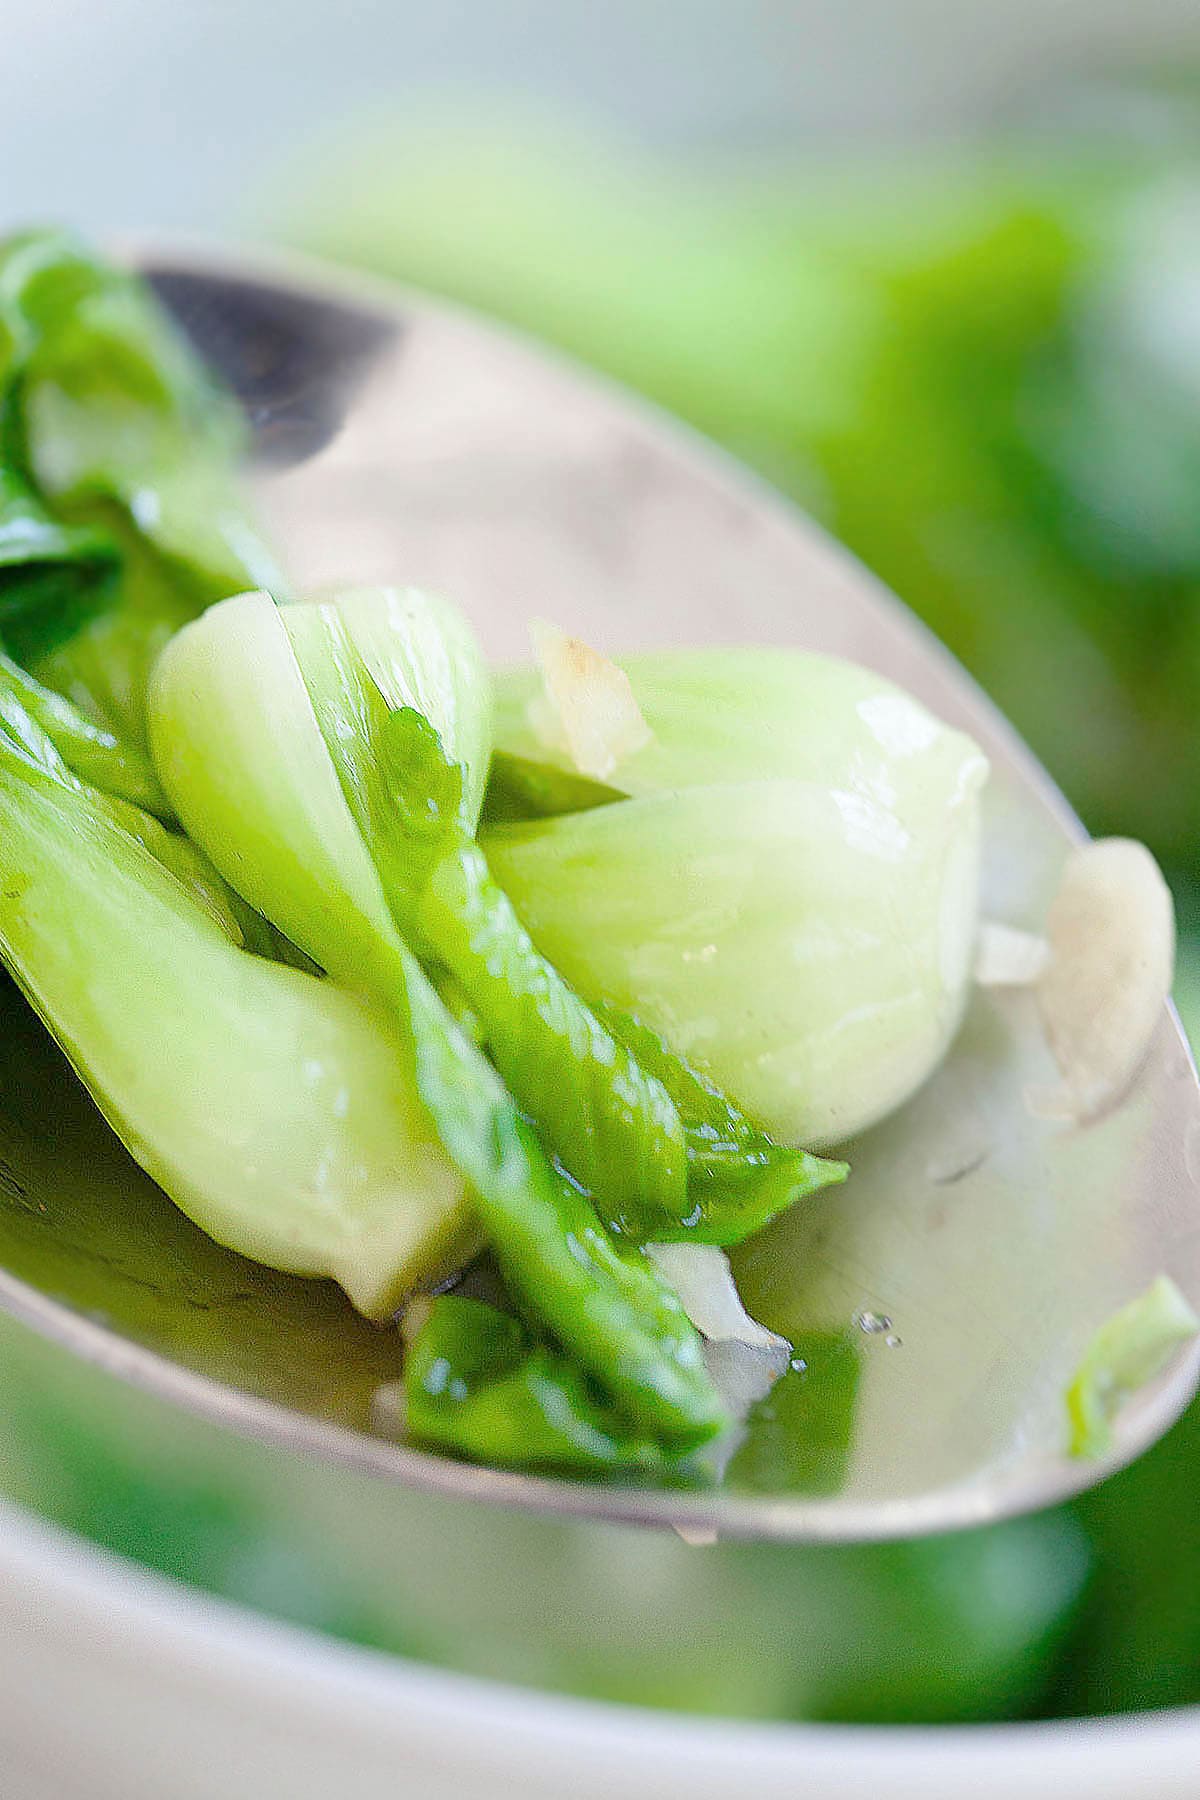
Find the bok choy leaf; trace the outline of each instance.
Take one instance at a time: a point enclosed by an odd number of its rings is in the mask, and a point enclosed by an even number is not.
[[[505,899],[487,879],[465,825],[482,791],[487,749],[476,725],[469,743],[461,737],[474,705],[486,715],[487,679],[477,652],[452,657],[453,682],[421,682],[422,657],[414,657],[402,692],[421,705],[392,713],[358,645],[365,637],[362,603],[276,608],[266,595],[226,601],[179,635],[160,661],[152,696],[152,736],[162,778],[188,829],[242,892],[338,981],[390,998],[395,981],[395,947],[402,936],[453,976],[514,1096],[576,1180],[618,1206],[644,1192],[679,1211],[687,1174],[681,1122],[661,1083],[645,1074],[533,949]],[[410,595],[402,614],[381,591],[371,629],[387,626],[393,659],[401,661],[409,634],[421,640],[445,613],[437,603]],[[471,921],[439,897],[457,882],[461,901],[478,901]],[[473,869],[481,878],[474,896],[461,893]],[[447,756],[425,718],[447,731]],[[437,897],[425,893],[442,865]],[[475,941],[486,926],[490,946]]]
[[[227,929],[151,848],[170,836],[152,821],[143,842],[113,815],[112,803],[90,794],[36,747],[46,743],[31,720],[24,732],[10,707],[0,723],[0,954],[131,1154],[194,1221],[221,1243],[282,1270],[335,1278],[364,1313],[385,1318],[410,1290],[459,1266],[477,1239],[461,1176],[446,1157],[403,1071],[403,1047],[389,1018],[328,983],[239,949]]]
[[[540,949],[595,1008],[604,1000],[638,1018],[775,1139],[818,1147],[843,1140],[891,1111],[924,1081],[943,1054],[965,1005],[978,906],[979,796],[988,765],[972,743],[870,671],[796,651],[732,650],[655,653],[623,663],[651,737],[609,777],[623,797],[579,811],[489,827],[481,840],[491,867]],[[567,753],[535,734],[537,677],[527,671],[501,678],[497,711],[499,741],[514,758],[544,757],[543,767],[559,772]]]
[[[460,741],[454,715],[437,720],[438,696],[413,677],[412,699],[446,729],[447,756],[434,759],[433,805],[402,805],[388,787],[387,721],[408,734],[404,767],[428,760],[429,737],[411,734],[412,706],[392,714],[357,650],[354,618],[332,607],[277,609],[266,594],[227,600],[178,635],[157,665],[151,695],[150,726],[160,777],[189,830],[239,891],[334,977],[388,1006],[399,1024],[412,1082],[450,1155],[474,1189],[477,1213],[514,1295],[597,1380],[627,1414],[667,1441],[687,1446],[719,1431],[725,1417],[685,1313],[642,1255],[616,1247],[586,1194],[553,1164],[496,1071],[448,1011],[397,929],[421,883],[422,857],[434,859],[468,814],[473,770],[456,779]],[[479,668],[461,657],[452,663],[453,699],[466,721]],[[319,615],[327,652],[318,658],[305,634]],[[405,842],[381,832],[392,816]],[[624,1119],[633,1136],[643,1129],[635,1116]]]
[[[655,1214],[645,1202],[611,1223],[615,1229],[641,1242],[686,1242],[733,1246],[764,1227],[773,1217],[802,1198],[847,1178],[849,1166],[772,1140],[748,1120],[732,1102],[640,1020],[601,1001],[596,1013],[633,1053],[642,1069],[660,1079],[678,1110],[683,1124],[688,1168],[688,1211],[682,1218]]]
[[[637,1431],[559,1351],[533,1337],[520,1321],[489,1305],[464,1297],[444,1295],[433,1301],[429,1315],[410,1346],[405,1361],[405,1409],[408,1434],[420,1443],[499,1466],[659,1473],[674,1461],[656,1440]]]
[[[144,283],[96,258],[66,233],[33,231],[0,242],[0,625],[8,650],[21,664],[134,745],[142,741],[145,679],[155,654],[172,631],[214,599],[262,581],[280,582],[277,569],[250,520],[234,479],[244,440],[238,408],[218,388]]]
[[[170,809],[147,754],[91,719],[60,693],[39,683],[6,654],[0,650],[0,690],[17,695],[22,708],[47,733],[71,770],[86,784],[166,819],[171,816]]]

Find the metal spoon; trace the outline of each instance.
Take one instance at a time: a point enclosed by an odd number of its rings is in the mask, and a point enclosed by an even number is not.
[[[1032,1118],[1023,1091],[1046,1077],[1046,1056],[1028,1001],[978,994],[945,1068],[901,1114],[850,1147],[851,1184],[795,1211],[739,1255],[739,1283],[753,1313],[803,1344],[769,1454],[743,1455],[713,1492],[634,1491],[465,1466],[390,1440],[374,1397],[398,1372],[398,1340],[358,1319],[332,1286],[275,1275],[212,1245],[135,1169],[12,990],[6,991],[0,1056],[0,1303],[90,1361],[240,1430],[434,1491],[549,1511],[678,1526],[683,1532],[835,1541],[908,1535],[973,1524],[1053,1503],[1091,1484],[1153,1443],[1186,1404],[1200,1372],[1196,1345],[1124,1408],[1107,1462],[1071,1462],[1064,1453],[1063,1391],[1095,1327],[1164,1270],[1200,1305],[1200,1091],[1183,1035],[1167,1012],[1135,1088],[1113,1114],[1082,1130]],[[803,645],[873,664],[979,741],[993,761],[986,825],[986,911],[1015,924],[1037,924],[1078,824],[1044,772],[955,662],[898,603],[802,517],[679,428],[541,352],[447,309],[295,268],[148,251],[136,259],[204,354],[242,397],[254,430],[253,478],[267,527],[284,550],[298,589],[394,579],[443,590],[465,606],[495,657],[523,656],[527,616],[539,610],[605,647],[736,641]]]

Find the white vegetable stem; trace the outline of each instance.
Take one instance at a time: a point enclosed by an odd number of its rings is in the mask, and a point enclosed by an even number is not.
[[[870,670],[797,650],[729,647],[635,655],[620,665],[652,738],[604,779],[626,800],[488,833],[488,858],[539,948],[587,998],[603,997],[640,1017],[776,1137],[816,1149],[844,1141],[898,1107],[929,1077],[956,1031],[967,995],[978,926],[979,797],[988,766],[976,746]],[[501,676],[497,686],[497,745],[509,755],[572,766],[529,729],[540,677],[526,669]]]

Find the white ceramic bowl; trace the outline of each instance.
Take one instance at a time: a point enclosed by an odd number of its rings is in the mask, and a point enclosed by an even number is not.
[[[549,1697],[430,1670],[278,1625],[145,1572],[6,1505],[0,1511],[0,1776],[5,1800],[411,1800],[675,1800],[726,1800],[730,1793],[774,1800],[1096,1800],[1193,1800],[1200,1791],[1200,1714],[1184,1713],[1089,1723],[986,1728],[884,1730],[722,1724]]]
[[[539,1692],[554,1679],[589,1690],[588,1650],[606,1637],[609,1661],[598,1690],[645,1697],[659,1655],[687,1663],[680,1693],[691,1695],[697,1644],[704,1658],[752,1664],[749,1706],[785,1715],[794,1685],[762,1698],[775,1659],[792,1685],[821,1646],[820,1563],[793,1564],[805,1552],[765,1546],[765,1565],[740,1560],[735,1547],[692,1551],[671,1535],[527,1518],[417,1494],[237,1436],[133,1389],[0,1316],[0,1800],[568,1800],[729,1800],[1162,1800],[1200,1797],[1200,1710],[1108,1721],[998,1727],[876,1729],[727,1722]],[[470,1675],[367,1649],[267,1616],[287,1613],[345,1630],[378,1593],[393,1597],[393,1627],[374,1641],[408,1642]],[[210,1583],[237,1605],[128,1561],[91,1538]],[[921,1643],[920,1657],[953,1656],[965,1632],[956,1628]],[[913,1620],[906,1595],[892,1649],[902,1657]],[[1031,1537],[1034,1584],[1054,1574]],[[832,1583],[833,1605],[854,1604],[854,1584]],[[1070,1534],[1052,1541],[1052,1559],[1070,1555]],[[1011,1588],[1018,1571],[1006,1555],[999,1578]],[[76,1518],[88,1539],[47,1520]],[[739,1690],[726,1675],[719,1690],[733,1706]],[[431,1626],[446,1621],[446,1637],[425,1643]]]

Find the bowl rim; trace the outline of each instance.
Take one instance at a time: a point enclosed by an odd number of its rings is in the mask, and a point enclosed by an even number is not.
[[[880,1780],[892,1796],[923,1792],[922,1783],[935,1773],[939,1793],[956,1774],[1002,1773],[1007,1781],[1027,1774],[1076,1776],[1084,1759],[1105,1771],[1104,1793],[1152,1792],[1145,1784],[1153,1774],[1164,1797],[1183,1793],[1200,1733],[1200,1707],[1092,1718],[979,1725],[868,1726],[717,1719],[556,1694],[444,1669],[358,1645],[279,1619],[144,1567],[8,1500],[0,1500],[0,1596],[21,1608],[25,1595],[42,1622],[67,1631],[76,1643],[154,1656],[154,1667],[199,1684],[255,1696],[293,1712],[301,1705],[331,1726],[365,1731],[381,1743],[423,1744],[436,1755],[440,1744],[477,1745],[497,1771],[530,1767],[530,1757],[549,1752],[599,1759],[615,1776],[667,1768],[679,1779],[702,1769],[706,1777],[829,1773],[855,1793],[858,1783]]]

